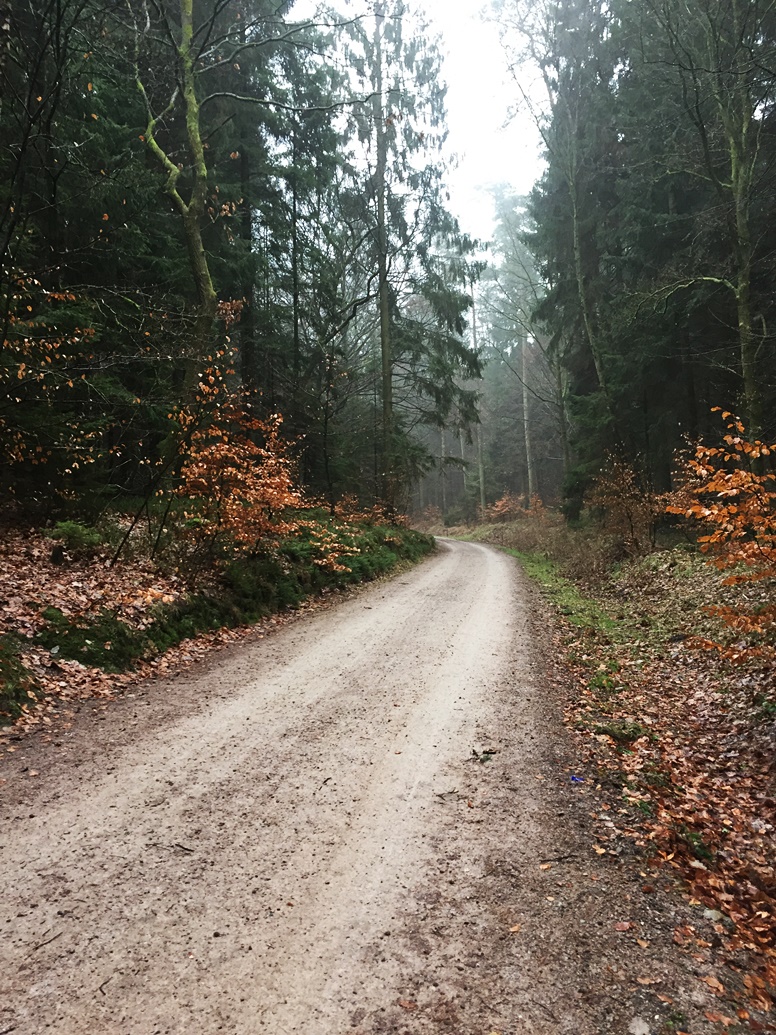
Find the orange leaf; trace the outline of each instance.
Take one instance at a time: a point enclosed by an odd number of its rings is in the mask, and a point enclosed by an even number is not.
[[[718,994],[724,994],[725,990],[724,987],[716,977],[712,976],[704,976],[699,979],[708,985],[708,986]]]
[[[705,1011],[704,1015],[706,1019],[713,1023],[722,1023],[729,1026],[735,1023],[735,1019],[724,1015],[715,1011]]]

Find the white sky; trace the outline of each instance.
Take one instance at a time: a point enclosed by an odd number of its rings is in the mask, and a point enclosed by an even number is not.
[[[485,8],[487,0],[411,0],[413,7],[424,11],[434,30],[441,35],[444,58],[443,77],[447,84],[448,136],[447,150],[458,157],[458,167],[449,171],[450,209],[458,218],[464,231],[484,242],[491,237],[494,227],[491,188],[500,183],[508,184],[519,193],[527,194],[542,172],[540,139],[530,117],[526,112],[509,121],[509,113],[519,99],[519,89],[512,79],[499,38],[497,25],[487,19]],[[295,0],[293,17],[311,17],[316,8],[316,0]],[[351,17],[357,9],[369,10],[369,2],[344,0],[345,9]]]
[[[519,90],[512,78],[499,40],[498,26],[485,18],[483,0],[417,0],[418,6],[425,8],[428,17],[443,37],[445,53],[444,76],[448,85],[447,101],[450,149],[459,155],[459,167],[450,173],[451,208],[458,217],[463,229],[474,236],[487,239],[493,230],[493,211],[490,188],[499,183],[507,183],[520,193],[528,193],[542,171],[540,138],[528,114],[519,114],[507,125],[509,112],[519,99]]]

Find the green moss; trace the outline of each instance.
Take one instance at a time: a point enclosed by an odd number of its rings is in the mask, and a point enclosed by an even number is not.
[[[103,535],[95,528],[84,525],[78,522],[69,520],[57,522],[54,527],[48,534],[49,538],[61,542],[66,550],[73,555],[88,555],[100,549],[104,544]]]
[[[131,667],[133,662],[146,651],[146,638],[144,634],[135,630],[106,610],[101,611],[97,616],[87,619],[82,618],[70,619],[55,607],[50,607],[41,612],[46,624],[36,638],[43,646],[62,657],[79,661],[86,665],[102,669],[107,672],[122,672]]]
[[[34,677],[24,666],[20,658],[19,641],[14,637],[4,634],[0,639],[0,725],[6,725],[18,718],[24,705],[29,704],[37,698],[38,690]]]
[[[615,720],[605,724],[598,724],[592,727],[594,733],[608,735],[619,744],[629,744],[645,736],[649,736],[650,731],[638,723],[624,720]]]
[[[714,862],[714,854],[704,841],[702,835],[683,826],[679,831],[680,835],[698,860],[705,862]]]
[[[527,575],[539,584],[547,595],[571,624],[581,629],[587,629],[602,633],[614,640],[624,640],[627,636],[627,631],[623,629],[622,624],[610,616],[599,603],[582,595],[575,584],[561,574],[557,564],[543,555],[522,553],[513,549],[503,548],[505,552],[517,558]]]
[[[335,588],[374,578],[388,571],[402,560],[415,561],[435,548],[433,539],[413,531],[387,527],[357,526],[351,538],[359,552],[344,559],[342,571],[333,571],[315,563],[318,553],[314,538],[296,537],[281,544],[277,552],[244,557],[228,565],[219,579],[207,593],[195,593],[170,605],[161,605],[155,610],[151,624],[143,630],[136,630],[108,611],[86,618],[68,618],[58,608],[50,607],[41,612],[46,624],[37,636],[37,641],[56,654],[108,672],[125,672],[140,658],[154,656],[201,632],[252,623],[272,613],[297,606],[307,597],[329,587]]]

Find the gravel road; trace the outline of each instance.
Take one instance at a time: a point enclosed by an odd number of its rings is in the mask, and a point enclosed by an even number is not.
[[[610,907],[606,883],[590,884],[579,787],[570,782],[554,728],[560,726],[537,682],[527,606],[515,562],[487,546],[442,542],[436,555],[412,571],[370,587],[175,679],[141,685],[112,705],[86,706],[71,729],[49,745],[34,739],[2,762],[0,1032],[108,1035],[211,1032],[325,1035],[387,1032],[519,1035],[626,1031],[634,1010],[608,989],[600,948],[585,933]]]

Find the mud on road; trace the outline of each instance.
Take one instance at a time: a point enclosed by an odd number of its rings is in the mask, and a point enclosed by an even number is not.
[[[595,857],[588,828],[587,785],[571,782],[562,724],[545,685],[534,617],[515,562],[489,547],[443,542],[435,558],[175,679],[138,686],[112,705],[88,707],[53,745],[32,737],[2,763],[0,1032],[111,1035],[214,1032],[325,1035],[389,1033],[547,1035],[654,1031],[649,994],[631,979],[640,965],[654,974],[659,962],[623,963],[624,944],[613,924],[632,908],[610,860]]]

